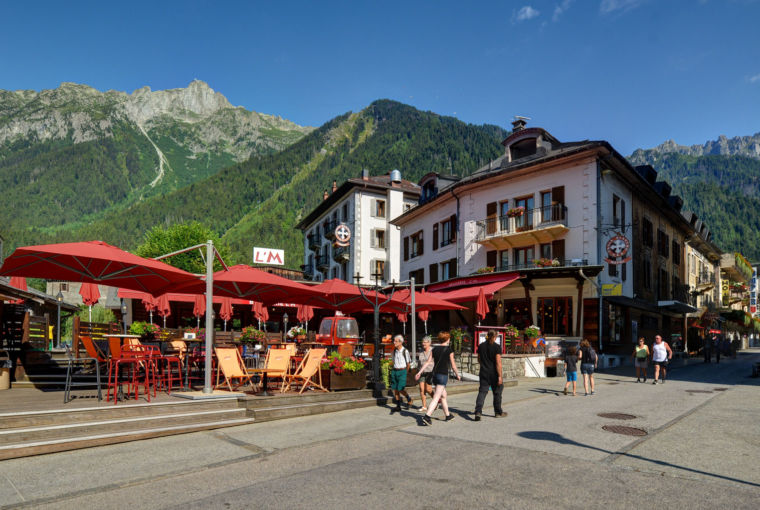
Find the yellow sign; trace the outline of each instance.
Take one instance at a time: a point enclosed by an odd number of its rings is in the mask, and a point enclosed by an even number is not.
[[[622,284],[602,284],[602,296],[622,296]]]
[[[721,291],[722,303],[724,307],[730,306],[730,281],[726,278],[721,278]]]

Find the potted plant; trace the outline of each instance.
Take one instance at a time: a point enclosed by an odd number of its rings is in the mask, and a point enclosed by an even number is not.
[[[463,340],[470,339],[467,333],[464,329],[457,327],[450,330],[450,346],[453,352],[461,352]]]
[[[476,274],[481,274],[490,273],[494,272],[495,268],[496,267],[490,266],[485,266],[487,267],[482,267],[477,270],[476,269]]]
[[[525,207],[523,206],[520,206],[509,209],[506,214],[506,215],[511,218],[523,216],[525,213]]]
[[[248,326],[242,329],[240,340],[242,344],[241,355],[245,356],[247,351],[252,346],[261,348],[261,343],[265,340],[266,336],[265,332],[260,330],[253,326]]]
[[[155,341],[156,335],[160,330],[160,327],[158,325],[143,321],[134,321],[130,326],[130,333],[134,335],[139,335],[141,340],[150,342]]]
[[[540,329],[538,326],[532,325],[526,328],[525,328],[524,332],[525,336],[531,339],[536,338],[540,335]]]
[[[354,356],[346,357],[340,356],[336,351],[329,355],[327,361],[323,361],[321,367],[323,384],[332,391],[338,390],[355,389],[362,389],[366,387],[366,366],[363,360]]]
[[[505,327],[505,338],[508,340],[514,340],[518,338],[519,336],[519,331],[517,327],[511,324],[506,324]]]
[[[301,343],[306,337],[306,330],[300,326],[294,326],[288,331],[286,335],[288,339],[294,340],[298,343]]]

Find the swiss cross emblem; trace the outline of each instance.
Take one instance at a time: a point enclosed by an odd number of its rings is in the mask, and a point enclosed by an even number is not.
[[[348,226],[342,223],[336,227],[335,231],[336,245],[341,246],[348,246],[351,236],[351,232]]]
[[[605,259],[608,263],[616,265],[625,263],[631,260],[631,257],[626,257],[630,247],[630,242],[624,235],[616,235],[607,242],[606,249],[609,257]]]

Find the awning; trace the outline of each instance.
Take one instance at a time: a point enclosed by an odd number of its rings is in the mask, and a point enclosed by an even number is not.
[[[664,308],[670,312],[679,313],[692,313],[697,311],[698,309],[693,306],[683,302],[674,300],[669,300],[667,301],[658,301],[657,303],[659,307]]]
[[[519,278],[519,274],[514,274],[500,281],[479,285],[475,285],[444,292],[429,292],[434,296],[444,300],[456,303],[464,302],[477,301],[481,288],[487,300],[491,299],[495,293],[514,282]]]

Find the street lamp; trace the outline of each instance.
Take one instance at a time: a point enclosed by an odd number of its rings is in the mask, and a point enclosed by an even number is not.
[[[384,302],[380,303],[379,298],[379,294],[380,286],[379,281],[383,274],[381,273],[376,273],[372,275],[375,277],[374,296],[374,303],[370,298],[366,296],[362,288],[359,287],[360,292],[363,299],[374,308],[374,343],[373,366],[373,397],[378,398],[383,397],[385,386],[380,375],[380,349],[379,316],[379,309],[390,301],[395,291],[396,282],[392,283],[391,291],[389,296]],[[361,276],[358,272],[354,277],[357,281],[361,281]]]
[[[61,331],[61,307],[64,297],[60,289],[56,296],[57,306],[57,319],[56,342],[56,349],[61,347],[60,337]]]
[[[124,333],[125,335],[127,332],[127,326],[126,322],[127,306],[126,301],[122,297],[120,307],[123,325]]]
[[[287,333],[288,315],[286,312],[284,313],[283,314],[284,329],[283,334],[283,341],[285,340],[285,336]]]

